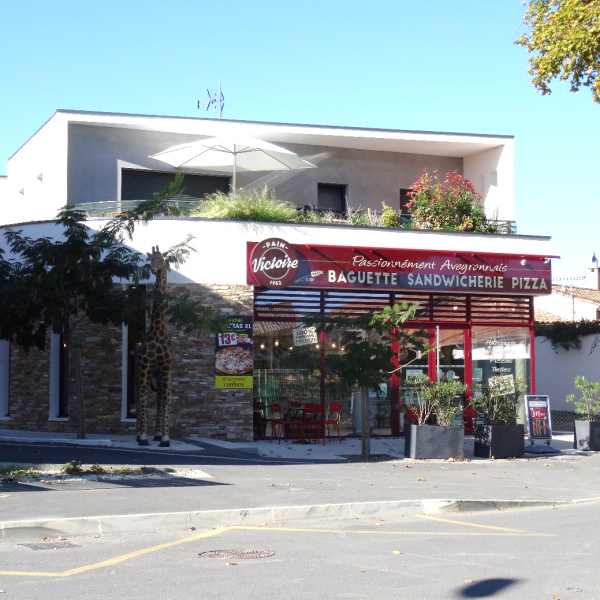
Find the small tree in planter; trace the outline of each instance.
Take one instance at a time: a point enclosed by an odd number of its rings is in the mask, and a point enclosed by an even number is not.
[[[424,376],[409,382],[417,386],[416,391],[418,402],[410,407],[412,412],[417,415],[417,424],[411,424],[406,428],[405,449],[405,456],[413,458],[435,458],[464,457],[464,427],[451,426],[462,409],[462,403],[456,401],[457,397],[462,395],[466,390],[468,386],[456,381],[431,382]],[[437,425],[427,425],[434,415]]]
[[[328,357],[328,368],[342,376],[348,385],[359,387],[361,394],[361,458],[370,458],[370,448],[369,390],[378,390],[381,384],[388,382],[392,374],[402,367],[394,367],[394,359],[398,357],[393,348],[397,344],[398,352],[405,350],[410,346],[422,353],[430,351],[427,333],[423,330],[408,332],[402,328],[405,321],[414,319],[418,305],[404,302],[383,308],[380,312],[369,312],[357,317],[340,314],[329,317],[326,323],[320,318],[308,315],[303,318],[303,322],[308,325],[316,325],[322,332],[339,332],[340,345],[345,349],[341,355]],[[297,364],[311,364],[311,358],[301,351],[294,351],[295,356],[290,355],[289,359]]]
[[[470,402],[471,407],[483,414],[484,424],[476,425],[474,452],[475,456],[486,458],[503,458],[520,456],[524,455],[524,425],[517,424],[518,406],[519,395],[525,391],[525,385],[521,380],[514,381],[512,376],[491,378],[488,386],[481,385],[474,388],[474,395]]]
[[[575,387],[581,394],[581,399],[576,401],[575,394],[567,395],[566,401],[575,403],[574,411],[577,417],[574,425],[575,433],[574,448],[587,451],[600,451],[600,383],[588,381],[584,376],[577,376],[575,379]]]

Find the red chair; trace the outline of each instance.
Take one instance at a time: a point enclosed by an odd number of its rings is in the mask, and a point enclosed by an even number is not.
[[[339,442],[341,443],[341,439],[339,426],[339,422],[341,415],[342,406],[341,403],[331,403],[327,417],[325,421],[325,425],[327,428],[327,434],[331,443],[330,426],[335,426],[337,429],[337,433]]]
[[[475,423],[477,419],[478,415],[478,411],[469,407],[462,410],[462,416],[464,423],[465,430],[464,433],[468,435],[474,433]]]
[[[301,409],[299,408],[292,408],[288,416],[284,416],[279,403],[270,404],[271,417],[271,442],[275,434],[279,444],[284,436],[287,441],[287,434],[292,427],[295,427],[299,437],[301,440],[303,435]]]
[[[323,443],[325,443],[324,437],[325,415],[325,406],[320,404],[306,404],[304,408],[303,432],[301,437],[301,441],[315,439],[315,443],[318,443],[320,439],[323,439]]]

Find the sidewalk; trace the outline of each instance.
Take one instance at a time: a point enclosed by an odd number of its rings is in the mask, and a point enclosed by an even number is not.
[[[530,455],[514,460],[485,460],[472,458],[473,437],[465,439],[465,454],[470,460],[462,462],[403,459],[403,438],[372,439],[371,454],[395,457],[374,462],[360,462],[360,439],[349,439],[306,446],[265,441],[244,446],[244,451],[216,463],[206,451],[216,445],[240,450],[240,446],[199,438],[187,438],[168,450],[175,457],[188,452],[187,468],[202,472],[193,477],[177,476],[159,480],[150,478],[93,481],[78,478],[62,483],[0,484],[0,539],[9,540],[21,536],[93,534],[212,527],[225,524],[254,524],[330,518],[366,517],[383,518],[418,512],[449,512],[513,508],[600,499],[600,454],[573,451],[573,438],[572,434],[555,436],[551,444],[562,451],[556,455]],[[104,436],[111,444],[133,450],[135,442],[122,436]],[[0,431],[0,440],[10,437]],[[354,457],[349,463],[342,457]]]

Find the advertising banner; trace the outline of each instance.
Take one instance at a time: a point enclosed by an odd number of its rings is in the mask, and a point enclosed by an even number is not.
[[[528,436],[530,440],[550,440],[552,437],[551,416],[548,396],[539,396],[525,395],[525,402],[526,414],[527,422]]]
[[[215,347],[215,387],[223,389],[248,388],[253,388],[253,318],[249,316],[235,316],[228,319],[226,333],[216,334]]]
[[[269,289],[282,289],[288,286],[346,289],[401,290],[500,294],[543,295],[551,293],[551,269],[549,260],[544,257],[472,252],[454,252],[448,251],[314,245],[295,245],[278,238],[272,238],[259,242],[247,242],[247,284],[261,285]]]
[[[302,346],[314,344],[318,344],[317,333],[316,328],[312,327],[305,328],[299,328],[292,330],[293,338],[293,342],[295,346]]]

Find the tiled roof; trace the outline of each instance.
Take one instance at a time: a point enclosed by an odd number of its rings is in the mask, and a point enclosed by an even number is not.
[[[593,304],[600,305],[600,290],[594,289],[552,285],[552,292],[567,297],[574,297],[580,300]]]
[[[536,308],[535,311],[534,319],[536,323],[551,323],[556,322],[561,320],[559,316],[553,314],[541,309]]]

